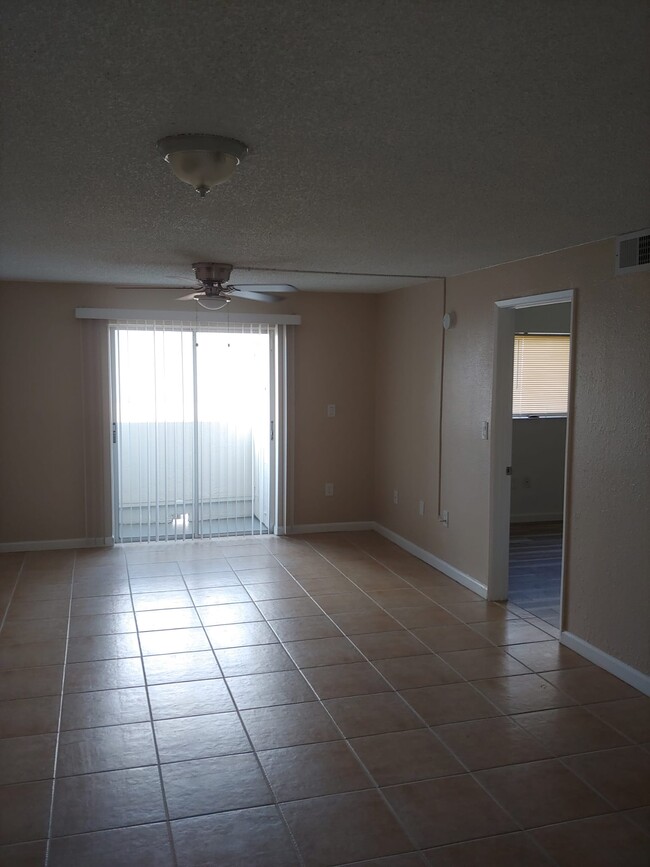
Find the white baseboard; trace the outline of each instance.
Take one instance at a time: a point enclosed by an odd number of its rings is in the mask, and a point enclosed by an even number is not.
[[[538,523],[557,522],[563,520],[563,512],[558,512],[556,513],[536,513],[514,514],[511,515],[510,522],[515,524],[522,523]]]
[[[111,547],[115,544],[112,537],[101,537],[99,538],[60,539],[48,540],[35,540],[19,542],[0,543],[0,553],[69,549],[103,547]]]
[[[650,676],[614,657],[572,633],[562,630],[559,641],[564,645],[625,682],[646,695],[650,695]]]
[[[487,586],[453,566],[411,542],[405,538],[378,523],[374,523],[372,527],[376,532],[393,542],[405,550],[438,570],[481,597],[487,599]]]
[[[322,523],[320,524],[301,524],[286,528],[286,533],[290,535],[313,533],[348,532],[372,530],[376,528],[375,522],[369,521],[358,521],[356,522]]]

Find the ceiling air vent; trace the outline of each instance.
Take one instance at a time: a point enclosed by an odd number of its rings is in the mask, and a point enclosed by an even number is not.
[[[650,228],[617,237],[616,254],[616,264],[615,273],[620,275],[636,272],[650,270]]]

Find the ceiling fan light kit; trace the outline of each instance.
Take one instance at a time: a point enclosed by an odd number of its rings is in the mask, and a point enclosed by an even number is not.
[[[157,142],[158,150],[169,164],[174,174],[179,180],[192,186],[203,199],[213,187],[229,179],[241,161],[248,153],[248,147],[240,141],[216,135],[204,134],[181,134],[164,137]]]

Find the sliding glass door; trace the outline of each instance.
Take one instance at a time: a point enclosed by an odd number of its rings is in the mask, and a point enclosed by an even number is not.
[[[112,327],[113,419],[113,461],[116,540],[124,542],[271,533],[275,474],[273,436],[275,395],[274,328],[263,325],[200,329],[142,323]]]

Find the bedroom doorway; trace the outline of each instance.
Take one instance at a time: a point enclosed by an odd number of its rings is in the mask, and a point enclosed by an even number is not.
[[[571,401],[571,358],[573,290],[497,302],[491,462],[492,470],[489,598],[509,601],[554,629],[562,629],[562,586],[566,521],[566,459]]]
[[[114,508],[115,541],[162,541],[273,533],[275,502],[275,327],[264,325],[219,326],[190,328],[170,323],[112,325],[112,409]]]

